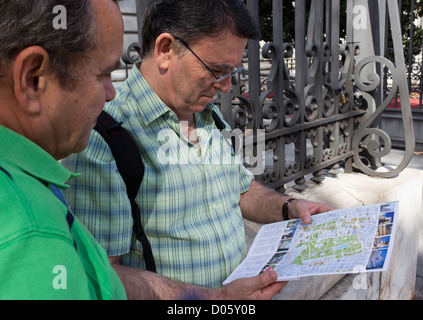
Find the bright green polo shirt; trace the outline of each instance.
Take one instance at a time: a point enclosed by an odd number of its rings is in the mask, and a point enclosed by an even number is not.
[[[122,284],[109,263],[106,254],[89,232],[76,218],[70,226],[66,219],[72,220],[73,216],[64,204],[51,191],[50,184],[62,189],[69,187],[64,183],[70,178],[75,177],[45,151],[27,139],[0,125],[0,299],[125,299],[126,295]]]

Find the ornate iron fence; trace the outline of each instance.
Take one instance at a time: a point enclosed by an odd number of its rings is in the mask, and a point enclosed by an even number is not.
[[[408,44],[404,49],[407,75],[407,82],[410,93],[410,97],[415,133],[416,150],[423,151],[423,58],[422,35],[421,31],[414,25],[419,23],[421,29],[422,21],[422,17],[418,22],[415,15],[416,1],[412,0],[406,2],[407,7],[409,5],[408,11],[410,12],[409,19],[409,25]],[[402,117],[401,110],[402,106],[397,96],[389,107],[383,112],[382,127],[390,136],[392,141],[393,146],[402,149],[406,138],[403,132]],[[387,95],[391,90],[392,75],[389,70],[386,70],[384,76],[384,90]],[[393,58],[393,49],[388,49],[388,56]],[[399,0],[399,6],[405,1]],[[418,30],[421,32],[414,32]]]
[[[340,0],[295,0],[295,43],[286,43],[282,37],[284,25],[282,0],[273,0],[273,42],[264,44],[261,49],[257,41],[249,41],[245,56],[246,71],[233,79],[231,94],[220,94],[216,101],[229,124],[235,129],[253,133],[255,164],[246,160],[246,165],[255,168],[262,157],[267,161],[262,173],[256,175],[256,179],[277,190],[284,191],[286,183],[295,181],[294,188],[300,191],[306,188],[306,177],[319,184],[324,178],[324,170],[340,165],[344,167],[346,172],[352,172],[354,168],[370,175],[384,177],[395,176],[404,169],[411,159],[414,149],[414,137],[402,42],[398,4],[396,0],[347,0],[347,34],[345,39],[340,39]],[[401,100],[401,109],[406,139],[406,150],[404,158],[397,168],[386,171],[378,171],[378,160],[391,152],[391,141],[389,136],[377,127],[380,115],[397,94]],[[385,58],[380,41],[380,26],[389,22],[392,32],[395,63]],[[383,96],[383,71],[386,67],[392,75],[392,85],[387,95]],[[370,22],[367,32],[370,36],[358,39],[356,29],[361,28],[359,15]],[[259,20],[259,0],[245,0],[254,18]],[[359,57],[360,46],[373,46],[376,55]],[[142,12],[148,0],[137,0],[139,27],[142,19]],[[288,68],[287,62],[295,57],[295,68]],[[264,59],[271,68],[264,72]]]

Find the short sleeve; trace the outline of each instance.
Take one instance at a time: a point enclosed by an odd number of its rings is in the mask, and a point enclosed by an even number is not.
[[[14,241],[10,241],[5,245],[0,248],[0,299],[39,300],[84,300],[91,299],[87,278],[83,267],[73,244],[67,240],[56,238],[40,233],[32,232],[32,233],[21,236]]]

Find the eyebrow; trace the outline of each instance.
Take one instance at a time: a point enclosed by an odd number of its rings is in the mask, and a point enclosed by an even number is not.
[[[114,64],[114,65],[109,68],[106,68],[105,72],[109,72],[109,71],[111,72],[116,70],[117,69],[121,66],[121,62],[120,57]]]
[[[242,67],[242,61],[234,67],[226,64],[208,64],[209,67],[216,70],[232,70],[239,67]]]

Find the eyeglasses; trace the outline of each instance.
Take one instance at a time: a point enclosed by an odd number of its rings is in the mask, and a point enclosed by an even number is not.
[[[178,37],[173,36],[175,37],[174,38],[180,42],[197,58],[211,74],[215,80],[214,81],[215,83],[219,83],[225,79],[234,75],[244,70],[244,67],[239,68],[235,70],[231,73],[223,75],[217,76],[216,75],[202,60],[188,45],[185,41]]]

